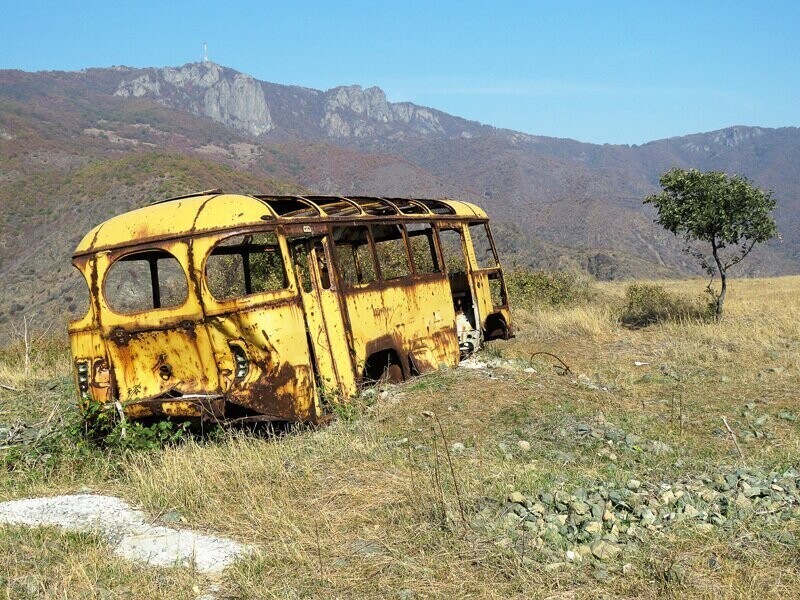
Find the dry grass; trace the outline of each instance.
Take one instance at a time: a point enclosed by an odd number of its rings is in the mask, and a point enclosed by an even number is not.
[[[559,375],[545,355],[534,359],[535,375],[519,369],[457,370],[424,376],[398,387],[351,422],[338,421],[320,430],[301,429],[273,439],[232,432],[217,441],[190,441],[157,453],[110,457],[116,467],[103,469],[100,461],[66,456],[48,473],[13,472],[0,485],[2,498],[77,490],[81,484],[124,497],[154,514],[177,508],[189,526],[224,534],[257,545],[260,553],[231,567],[220,582],[223,598],[291,597],[619,597],[658,598],[668,595],[705,598],[792,597],[800,585],[800,548],[782,533],[800,536],[797,520],[771,526],[758,518],[704,534],[689,525],[653,535],[646,546],[612,565],[603,579],[588,565],[553,572],[536,562],[524,561],[500,539],[463,527],[458,499],[469,517],[485,497],[502,498],[514,489],[528,493],[558,487],[568,490],[594,481],[663,480],[733,468],[741,462],[722,427],[723,414],[740,435],[751,427],[752,415],[767,415],[762,436],[742,445],[748,465],[766,468],[799,465],[800,423],[777,418],[782,409],[800,413],[795,392],[800,382],[800,278],[735,281],[722,324],[668,323],[631,331],[618,325],[617,307],[624,294],[624,284],[603,284],[598,302],[575,307],[517,310],[518,338],[492,344],[484,355],[527,360],[534,351],[553,352],[569,364],[576,377]],[[119,563],[94,539],[43,531],[21,544],[24,531],[9,528],[0,532],[0,572],[9,590],[23,589],[31,573],[40,582],[35,597],[98,597],[116,581],[133,597],[192,597],[193,588],[204,590],[215,582],[180,569],[166,572]],[[670,444],[675,451],[664,456],[620,450],[616,462],[558,431],[577,421],[611,421],[631,433]],[[66,377],[64,359],[52,356],[38,380],[13,379],[26,393],[0,392],[0,423],[21,417],[20,401]],[[441,435],[422,411],[433,411],[440,417],[447,446],[459,441],[467,450],[451,455],[458,488],[454,484]],[[46,416],[54,402],[71,402],[71,398],[37,400],[27,417]],[[673,292],[697,294],[704,282],[661,282]],[[15,370],[9,353],[0,362],[0,374]],[[516,447],[519,439],[531,442],[531,451]],[[627,575],[620,572],[623,561],[632,564]]]

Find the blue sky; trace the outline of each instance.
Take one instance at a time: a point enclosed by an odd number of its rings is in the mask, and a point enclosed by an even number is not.
[[[137,2],[53,2],[0,0],[0,68],[31,70],[67,70],[123,64],[136,67],[177,65],[200,60],[203,42],[208,42],[210,59],[265,80],[325,89],[341,84],[379,85],[392,101],[411,101],[489,124],[528,132],[600,143],[633,143],[736,125],[800,126],[800,3],[779,1],[611,2],[414,1],[372,2],[197,2],[141,0]]]

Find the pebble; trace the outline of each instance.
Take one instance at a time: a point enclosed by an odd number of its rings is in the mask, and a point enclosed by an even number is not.
[[[594,535],[600,533],[603,529],[603,525],[596,521],[589,521],[584,527],[584,531],[589,534]]]
[[[526,501],[526,496],[519,491],[515,491],[508,495],[507,501],[513,503],[520,504],[524,504]]]
[[[687,518],[694,518],[700,515],[700,511],[697,510],[694,506],[690,505],[686,505],[684,508],[683,515]]]
[[[607,560],[613,558],[623,550],[616,544],[602,539],[601,540],[597,540],[590,545],[591,552],[598,560]]]

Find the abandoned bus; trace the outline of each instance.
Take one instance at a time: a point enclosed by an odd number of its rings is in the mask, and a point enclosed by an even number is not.
[[[80,403],[119,403],[129,418],[156,416],[195,417],[212,420],[317,421],[323,414],[326,397],[343,401],[357,393],[362,382],[384,378],[395,381],[457,363],[461,355],[479,347],[484,340],[513,336],[504,280],[485,212],[476,206],[462,201],[365,197],[235,195],[215,190],[158,202],[113,218],[91,230],[79,244],[72,259],[90,290],[89,312],[68,326]]]

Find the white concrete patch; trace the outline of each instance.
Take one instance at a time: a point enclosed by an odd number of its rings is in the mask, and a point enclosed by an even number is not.
[[[81,494],[42,498],[25,499],[0,503],[0,524],[39,526],[56,526],[72,531],[96,533],[108,540],[117,555],[156,566],[193,566],[200,572],[209,573],[221,571],[238,557],[251,552],[252,548],[226,538],[205,535],[188,530],[179,530],[149,523],[143,512],[131,508],[126,502],[114,497],[89,494]]]
[[[459,368],[479,370],[477,369],[486,369],[489,365],[485,362],[480,361],[473,357],[469,357],[459,362],[458,366]]]

